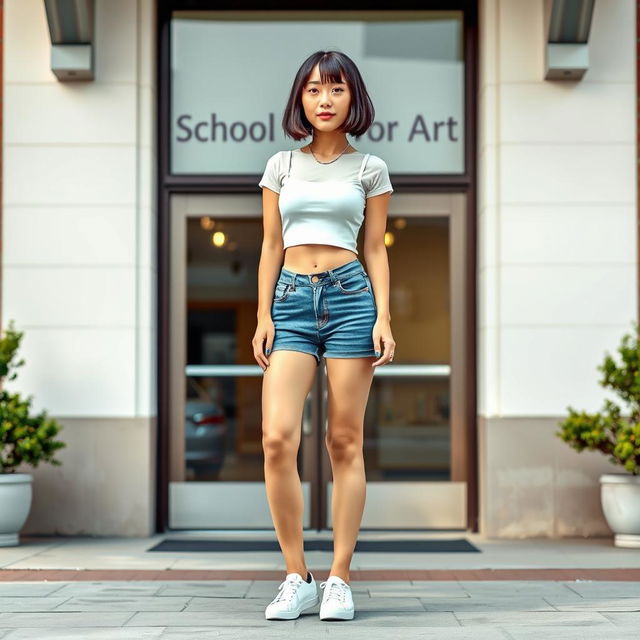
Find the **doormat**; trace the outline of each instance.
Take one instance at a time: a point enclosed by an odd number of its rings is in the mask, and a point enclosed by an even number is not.
[[[379,540],[358,540],[355,547],[355,552],[402,552],[425,553],[452,552],[482,552],[465,538],[454,539],[425,540],[417,539]],[[253,551],[281,551],[278,540],[261,540],[239,539],[223,540],[173,539],[169,538],[148,549],[148,551],[173,552],[230,552]],[[333,540],[304,540],[304,551],[333,551]]]

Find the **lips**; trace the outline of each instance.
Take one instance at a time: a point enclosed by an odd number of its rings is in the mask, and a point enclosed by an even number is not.
[[[319,116],[331,116],[336,114],[329,112],[328,112],[322,112],[317,115]]]

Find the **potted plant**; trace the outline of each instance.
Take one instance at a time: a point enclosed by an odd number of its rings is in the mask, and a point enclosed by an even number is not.
[[[63,464],[54,458],[55,450],[65,447],[66,443],[53,439],[62,428],[58,422],[47,417],[47,412],[43,411],[37,415],[30,415],[31,395],[24,400],[19,393],[11,393],[3,389],[0,393],[0,546],[15,546],[19,544],[19,532],[26,520],[30,511],[32,495],[32,476],[28,473],[16,473],[15,469],[23,462],[36,468],[42,460],[57,466]],[[17,374],[14,369],[24,364],[25,360],[15,361],[16,356],[23,334],[14,330],[14,325],[12,320],[7,330],[0,340],[0,381],[16,379]]]
[[[625,473],[602,474],[600,478],[600,494],[603,513],[608,524],[614,533],[614,546],[640,548],[640,339],[638,331],[638,324],[634,321],[635,337],[625,333],[617,350],[622,359],[619,365],[607,352],[603,364],[596,368],[604,375],[599,382],[601,386],[613,390],[628,406],[628,411],[624,416],[621,408],[609,399],[605,399],[603,412],[594,414],[579,412],[568,406],[569,416],[559,423],[561,430],[555,434],[579,452],[585,449],[600,451],[608,456],[611,463],[624,467]]]

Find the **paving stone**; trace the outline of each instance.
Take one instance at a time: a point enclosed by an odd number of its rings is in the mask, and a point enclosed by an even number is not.
[[[242,599],[214,598],[194,596],[188,603],[184,609],[186,611],[217,611],[221,612],[242,614],[244,612],[249,613],[262,612],[263,614],[267,604],[272,600],[268,599],[247,598]],[[319,604],[316,608],[319,610]]]
[[[162,627],[144,628],[107,628],[101,629],[93,627],[82,627],[62,629],[54,627],[43,628],[39,627],[8,630],[6,635],[0,635],[1,640],[127,640],[155,640],[161,638],[164,630]]]
[[[541,597],[527,595],[521,595],[494,597],[489,596],[485,597],[473,596],[465,599],[455,598],[419,598],[426,611],[452,611],[459,612],[476,611],[480,612],[487,611],[492,612],[533,611],[557,611],[554,607]]]
[[[55,609],[69,599],[68,597],[40,597],[20,596],[12,597],[4,596],[0,598],[0,612],[39,612],[49,611]]]
[[[455,616],[463,626],[472,626],[489,625],[502,627],[512,624],[516,624],[544,626],[578,626],[599,625],[611,627],[613,623],[598,612],[520,611],[496,611],[485,614],[471,611],[455,611]]]
[[[68,582],[61,585],[53,594],[57,596],[87,596],[110,595],[123,597],[130,596],[153,596],[159,593],[165,584],[152,581],[141,582],[133,581],[111,581],[89,582],[79,581],[77,582]]]
[[[246,597],[253,582],[252,580],[232,580],[228,581],[186,581],[164,582],[156,595],[163,596],[207,596],[223,598],[242,598]]]
[[[132,612],[145,611],[180,611],[184,609],[191,598],[187,596],[170,597],[154,596],[124,597],[118,597],[107,595],[100,596],[72,597],[58,607],[57,611],[128,611]]]
[[[506,636],[501,635],[492,629],[464,629],[460,627],[429,626],[403,627],[401,631],[396,624],[378,627],[363,626],[361,621],[355,619],[348,621],[320,622],[316,625],[304,624],[293,625],[293,621],[272,621],[272,629],[259,629],[249,628],[242,631],[242,640],[279,640],[283,638],[300,638],[302,633],[304,638],[311,640],[326,637],[338,640],[389,640],[395,638],[406,640],[422,639],[433,640],[441,640],[445,638],[455,640],[506,640]],[[163,633],[160,640],[196,640],[212,638],[230,640],[239,640],[238,631],[231,629],[216,629],[212,631],[208,628],[186,627],[179,629],[168,627]],[[209,635],[202,634],[209,629]]]
[[[36,597],[54,595],[52,594],[60,595],[56,592],[69,583],[63,582],[0,582],[0,597],[7,596],[11,597],[30,596]]]
[[[132,617],[132,612],[61,612],[25,613],[0,613],[0,628],[45,627],[118,627],[123,626],[128,619]]]
[[[575,594],[565,583],[557,581],[539,581],[535,580],[527,581],[500,580],[482,581],[471,581],[461,580],[459,582],[460,588],[470,595],[516,595],[533,594],[543,596],[556,594],[557,596],[566,595],[571,596]]]
[[[578,596],[579,600],[572,601],[550,597],[544,599],[560,611],[586,611],[588,610],[602,612],[608,611],[609,612],[640,612],[640,598],[623,598],[595,597],[587,599]]]
[[[356,610],[381,612],[406,611],[413,611],[424,612],[425,610],[418,598],[398,598],[388,597],[372,598],[353,593],[354,606]]]
[[[638,640],[638,632],[634,629],[615,628],[598,626],[582,626],[578,627],[558,626],[544,626],[544,632],[545,638],[553,639],[560,638],[563,640]],[[541,634],[540,626],[506,626],[501,629],[508,634],[509,640],[540,640]]]
[[[640,582],[612,581],[585,581],[583,582],[565,582],[564,584],[576,593],[585,598],[600,597],[621,597],[640,598]]]
[[[159,640],[218,640],[225,637],[230,638],[238,638],[237,630],[233,630],[229,633],[230,630],[224,630],[212,629],[209,627],[184,627],[176,628],[167,626],[159,637]],[[243,633],[241,637],[245,640],[253,636],[251,629]],[[269,635],[265,635],[264,631],[260,630],[255,636],[257,638],[269,638]]]
[[[336,625],[329,621],[321,621],[318,616],[304,620],[305,625],[317,626],[322,629],[327,628],[331,630],[330,636],[336,627],[345,626],[343,622],[353,623],[357,621],[358,628],[370,630],[380,628],[404,629],[415,629],[446,628],[447,632],[450,627],[458,628],[462,626],[451,612],[428,612],[410,611],[399,613],[371,610],[356,609],[355,618],[350,621],[337,621]],[[368,630],[362,637],[370,638]],[[356,630],[352,628],[352,634],[357,634]]]
[[[235,627],[237,636],[238,630],[246,627],[255,628],[267,628],[271,621],[264,618],[264,608],[262,612],[258,611],[244,615],[239,615],[233,612],[224,613],[216,610],[204,611],[158,612],[138,612],[127,621],[125,626],[148,626],[157,625],[165,627],[206,626],[214,628]],[[302,616],[313,616],[318,614],[304,612]]]
[[[618,626],[632,626],[640,630],[640,613],[634,612],[626,612],[622,613],[612,612],[602,612],[602,615],[614,624]],[[636,634],[640,639],[640,632]]]

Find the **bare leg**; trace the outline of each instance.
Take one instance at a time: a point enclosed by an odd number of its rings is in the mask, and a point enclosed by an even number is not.
[[[316,371],[316,361],[313,355],[295,351],[275,350],[269,357],[270,364],[263,374],[262,399],[262,442],[264,454],[264,471],[267,497],[278,540],[286,563],[287,573],[296,572],[306,579],[307,569],[304,557],[303,528],[303,496],[300,477],[297,470],[296,460],[301,438],[301,423],[305,398],[309,393]]]
[[[363,430],[364,416],[373,375],[371,361],[375,358],[326,358],[328,381],[328,428],[325,440],[331,463],[333,477],[332,514],[334,541],[334,557],[330,572],[349,583],[349,569],[365,505],[366,481],[363,451]]]

